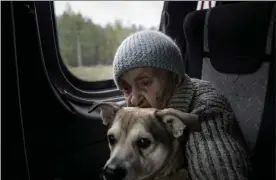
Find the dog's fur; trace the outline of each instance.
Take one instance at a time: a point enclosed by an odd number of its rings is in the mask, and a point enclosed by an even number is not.
[[[183,180],[188,179],[188,174],[185,168],[183,168],[184,162],[184,154],[179,142],[178,138],[181,137],[186,127],[189,127],[189,130],[198,131],[201,129],[197,115],[185,113],[172,109],[156,110],[158,109],[150,108],[126,107],[122,108],[112,103],[100,103],[93,107],[90,112],[98,108],[101,110],[101,116],[104,125],[108,126],[109,147],[111,151],[110,158],[106,163],[104,168],[103,179],[108,180],[118,179],[125,180],[152,180],[154,179],[165,180],[169,179],[174,180]],[[115,168],[119,167],[125,171],[123,176],[115,178],[109,178],[104,174],[107,167]],[[145,146],[145,141],[147,141],[147,146],[141,148],[141,141]],[[140,148],[138,145],[140,141]]]

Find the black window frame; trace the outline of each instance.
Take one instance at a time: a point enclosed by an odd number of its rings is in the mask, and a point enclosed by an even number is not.
[[[71,100],[79,103],[90,104],[96,101],[123,101],[123,93],[117,89],[115,84],[112,79],[92,82],[86,81],[81,80],[71,73],[62,60],[59,47],[58,40],[58,35],[56,23],[56,18],[54,6],[54,1],[37,1],[33,4],[35,4],[36,16],[38,32],[38,37],[39,35],[43,55],[43,59],[45,63],[46,71],[51,81],[58,90],[62,94]]]

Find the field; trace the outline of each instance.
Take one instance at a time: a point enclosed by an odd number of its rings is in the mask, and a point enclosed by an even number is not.
[[[112,78],[112,66],[110,65],[96,65],[98,66],[82,67],[68,67],[71,73],[80,79],[86,81],[98,81],[110,79]]]

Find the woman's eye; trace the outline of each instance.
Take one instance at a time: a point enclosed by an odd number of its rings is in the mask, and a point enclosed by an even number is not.
[[[144,81],[143,84],[145,86],[146,86],[150,83],[148,81]]]
[[[150,81],[146,80],[144,81],[143,82],[143,86],[149,86],[150,85]]]
[[[140,149],[144,149],[148,148],[151,144],[151,141],[149,139],[145,138],[140,138],[136,143],[138,148]]]
[[[116,139],[115,139],[114,135],[108,135],[108,140],[111,146],[112,146],[116,143]]]

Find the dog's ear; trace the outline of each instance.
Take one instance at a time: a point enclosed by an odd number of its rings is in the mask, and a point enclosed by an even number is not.
[[[103,124],[106,125],[110,124],[114,119],[117,112],[121,107],[118,105],[114,103],[104,102],[97,103],[95,102],[92,106],[90,110],[89,109],[89,113],[90,113],[95,110],[100,109],[100,115],[103,121]]]
[[[179,138],[182,135],[185,128],[188,127],[190,131],[200,131],[201,129],[200,123],[198,115],[189,113],[185,113],[177,110],[175,109],[170,108],[162,110],[157,110],[155,113],[156,116],[160,118],[165,125],[169,132],[173,133],[172,134],[175,138]]]

